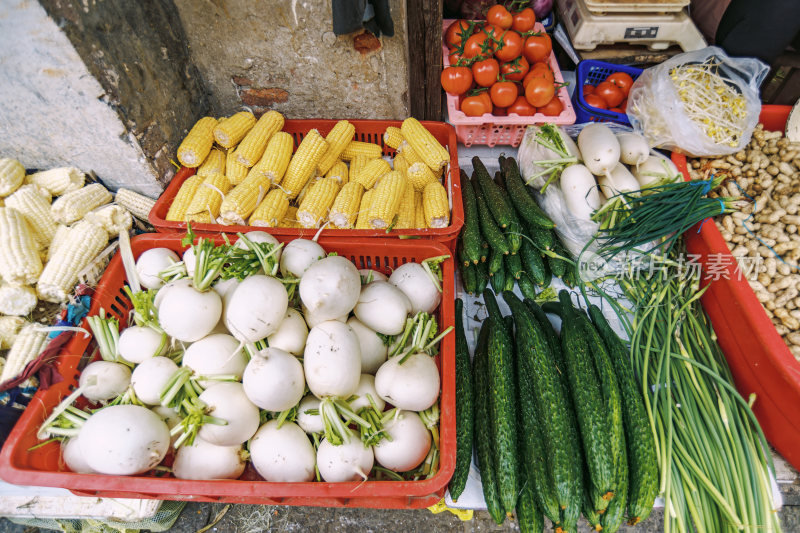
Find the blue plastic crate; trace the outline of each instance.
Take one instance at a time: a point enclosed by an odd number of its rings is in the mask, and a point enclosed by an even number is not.
[[[643,70],[638,68],[594,60],[586,60],[579,62],[576,71],[575,89],[573,93],[572,100],[576,115],[576,123],[593,122],[614,122],[626,125],[631,125],[626,114],[590,107],[584,99],[583,88],[585,84],[596,86],[611,74],[617,72],[624,72],[628,74],[635,80],[640,76]]]

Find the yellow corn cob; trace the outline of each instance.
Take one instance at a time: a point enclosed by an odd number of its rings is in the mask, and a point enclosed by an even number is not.
[[[315,176],[307,182],[298,194],[296,198],[294,199],[293,203],[299,206],[302,202],[309,189],[313,183],[321,179],[319,176]]]
[[[398,127],[388,126],[383,136],[384,144],[389,147],[395,149],[402,143],[404,139],[401,131]]]
[[[179,162],[186,167],[196,168],[202,163],[210,151],[214,141],[213,130],[218,124],[216,119],[212,117],[203,117],[196,122],[178,148],[177,155]]]
[[[450,212],[447,192],[438,181],[427,184],[423,192],[423,203],[426,223],[429,228],[446,228],[449,224],[449,214]]]
[[[241,111],[225,119],[216,125],[213,130],[213,136],[215,141],[221,146],[225,148],[231,148],[241,141],[250,130],[252,129],[256,122],[254,115],[248,111]]]
[[[351,141],[342,152],[340,158],[345,161],[350,161],[358,155],[362,155],[370,159],[381,158],[383,154],[381,146],[379,144],[357,141]]]
[[[23,372],[28,363],[34,360],[40,354],[47,344],[48,340],[46,331],[40,331],[41,324],[29,324],[20,331],[13,343],[6,357],[6,362],[0,375],[0,383],[7,381],[14,378]]]
[[[270,110],[264,113],[238,145],[233,155],[237,158],[238,161],[248,167],[254,166],[262,157],[268,142],[272,136],[283,128],[284,122],[284,117],[279,112]]]
[[[220,214],[218,222],[222,224],[244,224],[247,219],[267,193],[270,187],[270,181],[262,174],[258,173],[248,175],[248,178],[234,188],[230,193],[225,196],[220,208]]]
[[[339,190],[339,182],[332,178],[323,178],[313,183],[299,207],[297,213],[297,219],[303,227],[310,228],[317,228],[327,219],[329,210],[335,199]]]
[[[185,221],[208,223],[213,222],[219,214],[220,207],[223,200],[223,196],[230,190],[230,184],[227,178],[219,173],[215,173],[207,177],[199,187],[186,211]]]
[[[0,210],[0,276],[8,283],[24,285],[35,283],[42,271],[42,264],[37,245],[32,233],[23,216],[13,208],[3,206]]]
[[[437,170],[441,169],[450,162],[450,154],[423,125],[416,118],[410,117],[403,121],[401,131],[404,138],[431,169]]]
[[[51,214],[56,222],[66,224],[71,224],[80,219],[88,212],[100,206],[111,202],[113,198],[110,192],[102,185],[98,183],[93,183],[75,191],[70,192],[56,199],[50,207]]]
[[[15,159],[7,158],[2,158],[0,161],[0,197],[8,196],[21,186],[25,178],[25,170],[21,163]]]
[[[83,187],[85,183],[85,174],[78,169],[73,167],[61,167],[35,173],[26,177],[26,182],[36,185],[46,190],[53,196],[60,196],[69,192],[77,190]]]
[[[10,348],[22,328],[29,323],[28,321],[23,318],[14,316],[0,316],[0,350],[4,350]]]
[[[403,191],[400,204],[398,210],[398,215],[397,222],[395,226],[396,229],[414,229],[416,221],[415,218],[415,192],[411,183],[406,180],[406,185]]]
[[[121,232],[125,232],[129,231],[132,225],[132,215],[124,208],[118,205],[109,204],[87,214],[83,219],[101,226],[113,237],[118,236]]]
[[[349,173],[347,165],[342,160],[338,160],[328,171],[325,175],[326,178],[330,178],[335,179],[342,185],[348,183],[349,179]]]
[[[428,227],[425,219],[425,215],[423,201],[423,196],[421,192],[416,192],[416,190],[414,194],[415,210],[415,218],[414,229],[423,229]]]
[[[57,225],[50,212],[50,194],[35,185],[29,184],[21,187],[10,196],[6,198],[6,206],[13,208],[23,215],[36,241],[44,248],[49,245],[56,231]]]
[[[393,160],[393,169],[402,173],[407,174],[409,166],[406,159],[403,154],[398,152]]]
[[[109,235],[103,227],[83,219],[69,228],[68,232],[61,243],[46,265],[37,284],[37,293],[40,299],[52,302],[64,302],[72,292],[82,270],[87,267],[108,244]]]
[[[397,171],[392,171],[383,176],[375,188],[375,194],[372,199],[369,211],[369,224],[374,228],[383,229],[392,225],[394,217],[397,215],[403,192],[407,184],[407,178]]]
[[[57,250],[59,246],[66,242],[66,238],[69,233],[69,226],[59,224],[57,228],[53,238],[47,250],[46,261],[50,260]]]
[[[26,316],[34,310],[37,303],[37,298],[35,290],[29,286],[21,285],[4,284],[0,286],[0,311],[3,315],[20,316]]]
[[[330,210],[329,219],[335,227],[348,229],[352,228],[356,220],[364,191],[364,188],[358,183],[353,181],[344,185],[338,193]]]
[[[426,164],[423,160],[406,141],[402,142],[398,150],[398,154],[403,156],[406,163],[409,168],[416,163]],[[435,170],[430,169],[437,178],[441,177],[444,169]]]
[[[279,227],[292,228],[303,228],[297,220],[296,216],[298,208],[290,205],[279,224]]]
[[[204,178],[215,172],[226,173],[226,152],[217,148],[213,148],[199,167],[195,174]]]
[[[328,145],[326,152],[317,164],[317,173],[324,176],[332,166],[340,159],[340,155],[352,140],[355,133],[355,127],[346,120],[340,120],[331,130],[325,138]]]
[[[283,180],[281,186],[288,195],[290,199],[296,198],[305,185],[313,176],[319,161],[322,157],[327,149],[327,143],[316,129],[311,129],[301,142],[290,162]]]
[[[117,189],[114,199],[115,203],[124,208],[133,216],[143,221],[147,221],[149,214],[156,202],[152,199],[146,196],[124,188]]]
[[[349,168],[349,180],[352,180],[369,162],[373,160],[363,155],[357,155],[350,161]]]
[[[276,132],[269,141],[262,157],[256,165],[252,168],[251,172],[257,172],[262,174],[268,178],[272,184],[279,184],[283,178],[290,161],[294,147],[294,139],[289,133],[283,132]]]
[[[415,190],[420,192],[423,191],[428,184],[439,181],[437,177],[428,166],[421,162],[419,163],[415,163],[408,168],[407,175],[408,178]]]
[[[366,189],[370,189],[374,187],[383,176],[392,171],[391,166],[384,159],[373,159],[360,171],[357,173],[352,175],[352,181],[358,182]]]
[[[369,222],[369,214],[372,203],[372,199],[375,194],[375,189],[371,189],[364,192],[362,196],[355,227],[355,229],[373,229]]]
[[[193,175],[183,182],[177,194],[173,200],[169,208],[165,219],[168,221],[184,221],[187,210],[198,189],[205,179],[201,176]]]
[[[249,168],[241,163],[234,157],[231,154],[226,159],[226,166],[225,175],[232,187],[243,182],[249,174]]]
[[[285,193],[279,189],[272,189],[257,207],[250,217],[248,225],[264,227],[277,227],[284,218],[289,207],[288,199]]]

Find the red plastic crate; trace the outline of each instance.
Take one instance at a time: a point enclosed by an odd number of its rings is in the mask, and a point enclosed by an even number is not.
[[[444,337],[436,360],[441,373],[440,420],[440,463],[438,472],[430,479],[410,482],[378,481],[335,483],[318,482],[278,483],[263,481],[250,464],[240,479],[196,481],[149,475],[131,476],[113,476],[72,473],[62,464],[59,444],[51,443],[35,450],[29,448],[39,443],[35,433],[51,411],[77,384],[79,366],[89,359],[94,343],[78,333],[65,347],[55,365],[65,380],[38,392],[12,431],[0,453],[0,477],[13,484],[60,487],[82,496],[138,498],[280,505],[388,508],[425,508],[441,500],[455,468],[456,437],[455,416],[455,343],[453,334]],[[353,261],[358,268],[371,268],[387,273],[402,264],[445,254],[449,251],[437,242],[363,239],[335,239],[322,237],[319,242],[327,252],[335,252]],[[90,315],[96,315],[101,307],[117,318],[126,317],[131,306],[122,289],[125,276],[120,256],[116,255],[110,263],[93,297]],[[452,258],[442,263],[443,295],[436,317],[441,329],[454,325],[454,263]],[[181,244],[181,234],[146,234],[131,239],[134,257],[153,247],[165,247],[179,252],[185,249]],[[215,239],[219,244],[223,240],[218,234]],[[282,242],[294,240],[280,236]]]
[[[457,150],[457,143],[455,131],[451,125],[440,122],[423,121],[421,122],[450,153],[450,163],[444,184],[452,203],[451,222],[447,228],[438,228],[393,230],[388,234],[383,230],[371,230],[338,229],[330,226],[323,230],[323,235],[330,237],[378,237],[395,239],[399,236],[429,239],[443,243],[451,252],[455,252],[455,242],[463,224],[464,215],[461,197],[461,189]],[[158,232],[181,232],[186,230],[186,222],[166,221],[166,215],[183,182],[195,173],[195,169],[182,167],[172,179],[164,192],[159,198],[150,213],[148,219]],[[198,234],[233,233],[250,231],[255,229],[265,231],[279,238],[313,237],[319,230],[312,228],[267,228],[239,225],[231,225],[192,223],[192,230]],[[384,155],[394,155],[395,151],[384,144],[383,134],[388,126],[401,127],[402,121],[370,120],[349,120],[355,127],[355,140],[379,144],[383,147]],[[324,137],[339,120],[321,119],[291,119],[286,121],[282,130],[293,135],[296,148],[307,132],[316,128]]]
[[[719,230],[710,220],[691,229],[685,233],[688,253],[699,255],[704,269],[713,261],[715,268],[725,265],[727,279],[703,280],[710,286],[702,298],[702,303],[711,320],[718,337],[718,341],[731,368],[737,388],[746,400],[752,392],[757,396],[753,410],[761,425],[767,438],[780,454],[796,468],[800,469],[800,398],[800,366],[776,330],[738,266]],[[759,119],[768,130],[783,130],[791,107],[764,105]],[[672,159],[684,176],[689,179],[685,155],[673,153]]]

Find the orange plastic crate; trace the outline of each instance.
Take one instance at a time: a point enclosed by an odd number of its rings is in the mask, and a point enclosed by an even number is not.
[[[378,237],[395,239],[399,236],[434,240],[443,243],[451,252],[455,252],[455,242],[462,226],[464,218],[457,150],[457,143],[455,131],[451,125],[440,122],[423,121],[421,122],[450,153],[450,165],[444,184],[452,203],[451,222],[447,228],[438,228],[393,230],[388,234],[383,230],[371,230],[338,229],[330,226],[323,230],[323,235],[330,237]],[[182,167],[173,178],[149,214],[149,220],[158,232],[179,232],[186,230],[186,223],[167,221],[165,217],[183,182],[195,173],[195,169]],[[292,238],[300,237],[312,238],[318,229],[288,228],[255,228],[251,226],[192,223],[192,230],[199,234],[247,232],[256,229],[266,231],[277,237]],[[349,120],[356,128],[354,139],[378,144],[383,147],[384,155],[394,156],[395,150],[385,145],[383,139],[383,134],[388,126],[401,127],[402,121],[370,120]],[[296,148],[307,132],[315,128],[324,136],[330,131],[337,121],[328,119],[291,119],[285,121],[283,131],[293,135]]]
[[[35,433],[51,411],[77,384],[80,366],[86,363],[94,352],[94,342],[77,333],[64,348],[55,366],[65,379],[46,390],[38,391],[7,439],[0,453],[0,477],[13,484],[67,488],[77,495],[279,505],[384,508],[425,508],[441,500],[454,470],[456,445],[455,408],[455,343],[453,333],[444,337],[436,360],[441,374],[440,417],[440,469],[431,479],[405,482],[381,481],[334,483],[319,482],[279,483],[263,481],[250,464],[240,479],[198,481],[155,476],[151,473],[138,476],[113,476],[73,473],[62,463],[59,444],[50,443],[35,450],[29,448],[39,443]],[[402,264],[448,253],[444,245],[431,241],[320,238],[319,243],[327,252],[334,252],[353,261],[358,268],[370,268],[386,273]],[[90,315],[96,315],[101,307],[117,318],[126,317],[131,306],[122,289],[125,277],[121,258],[117,254],[110,263],[93,297]],[[442,302],[435,314],[441,330],[454,325],[454,263],[452,258],[442,263],[443,281]],[[181,234],[146,234],[131,239],[134,257],[148,249],[162,246],[182,253]],[[279,240],[286,242],[294,239],[278,236]],[[221,244],[221,235],[214,239]]]

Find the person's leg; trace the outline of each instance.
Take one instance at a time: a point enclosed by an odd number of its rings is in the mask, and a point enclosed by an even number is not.
[[[716,43],[730,55],[758,57],[768,63],[772,62],[793,40],[800,30],[800,1],[794,0],[732,0],[721,20],[716,35]]]

